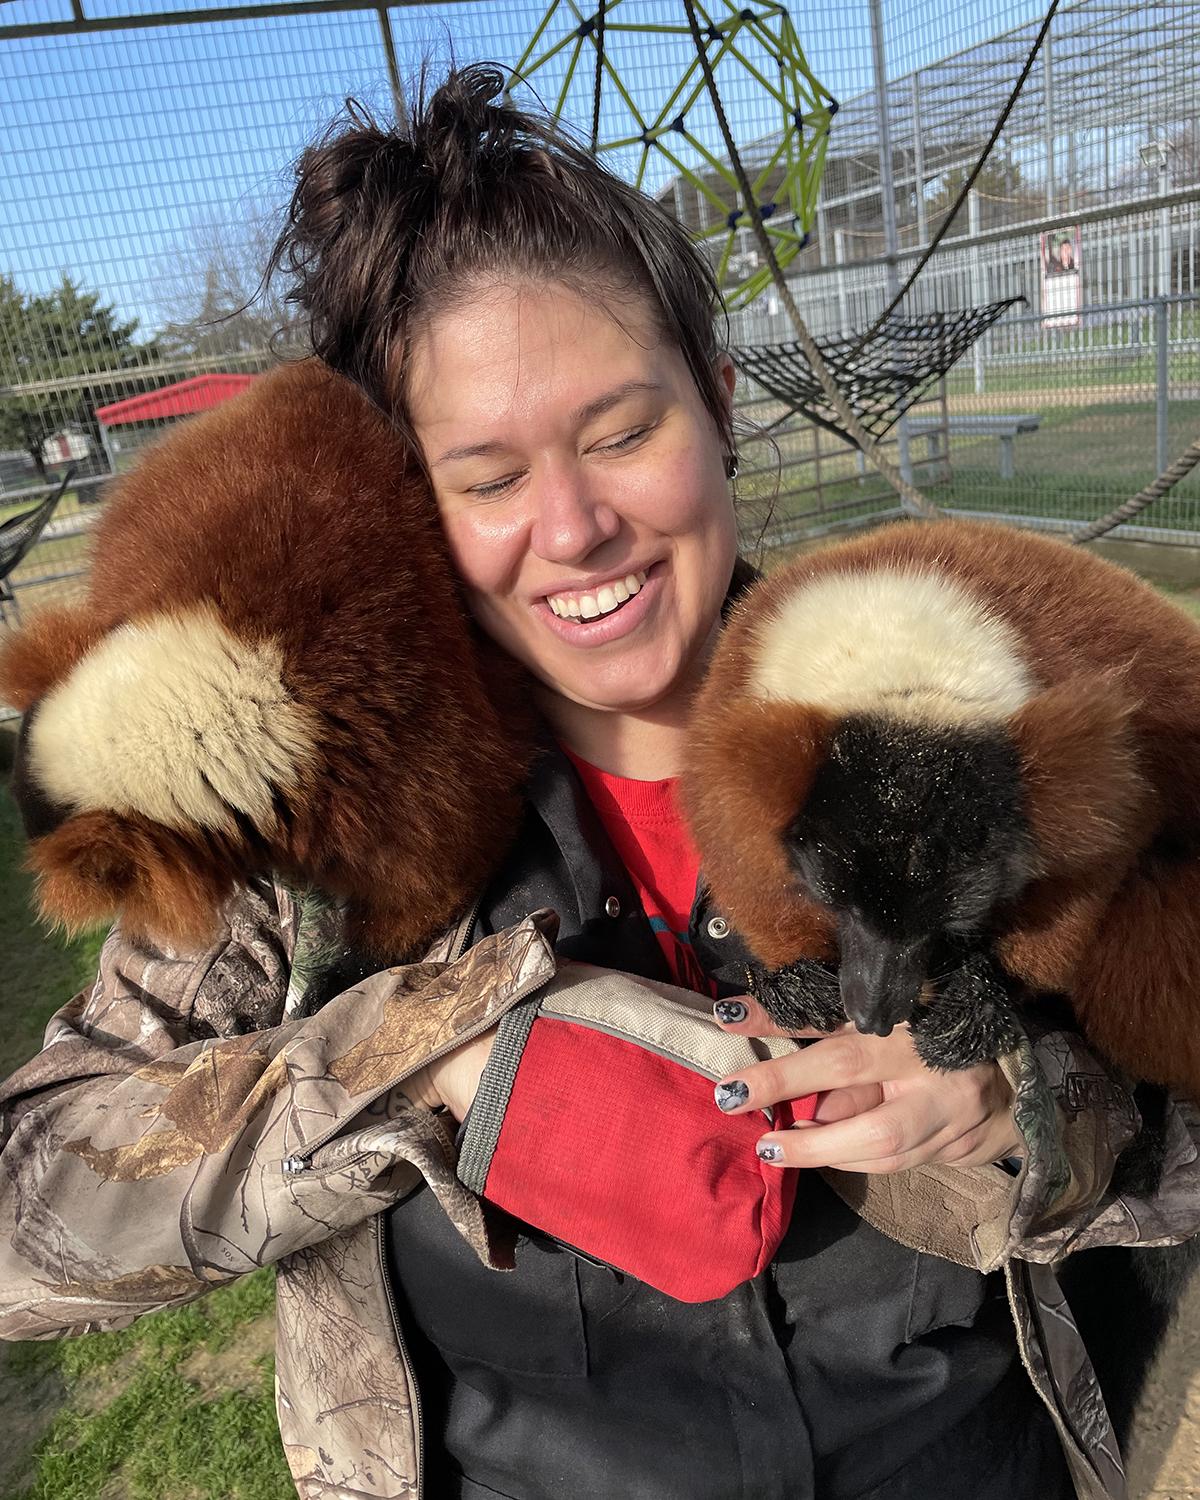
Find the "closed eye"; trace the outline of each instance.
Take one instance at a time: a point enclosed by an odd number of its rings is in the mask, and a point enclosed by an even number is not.
[[[523,477],[524,471],[522,471],[493,481],[469,487],[468,493],[483,498],[495,497],[504,493]]]
[[[594,451],[607,452],[618,451],[633,446],[652,429],[647,425],[638,428],[632,429],[614,441],[598,445]]]

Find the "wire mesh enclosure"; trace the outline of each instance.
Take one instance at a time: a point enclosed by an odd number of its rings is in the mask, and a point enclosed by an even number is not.
[[[598,13],[571,0],[466,0],[418,5],[322,0],[175,0],[169,13],[149,10],[145,0],[4,0],[0,5],[0,523],[37,505],[72,464],[76,474],[41,538],[11,574],[18,595],[74,586],[106,482],[155,434],[226,395],[301,339],[276,286],[258,285],[297,157],[353,97],[388,118],[427,62],[434,77],[450,58],[526,65],[514,94],[562,109],[565,121],[707,242],[727,291],[762,290],[732,314],[728,336],[748,372],[793,336],[748,230],[716,190],[730,174],[717,123],[694,78],[694,52],[679,0],[606,0],[611,66],[622,87],[570,87],[569,58],[586,86]],[[996,148],[951,230],[907,297],[901,315],[909,326],[971,328],[975,335],[888,410],[893,458],[943,506],[1064,527],[1096,515],[1141,486],[1200,429],[1200,150],[1194,59],[1200,0],[1127,7],[1085,0],[1061,8]],[[827,346],[854,349],[942,222],[1008,98],[1042,19],[1041,0],[858,0],[840,7],[721,3],[700,8],[715,48],[752,34],[750,13],[795,38],[798,135],[789,145],[779,99],[792,97],[758,62],[719,73],[722,98],[757,185],[792,241],[787,277],[808,324]],[[742,482],[756,529],[772,501],[766,539],[777,542],[889,512],[895,499],[844,441],[795,409],[796,386],[746,377],[741,386]],[[1143,515],[1131,534],[1200,541],[1200,481],[1193,477]],[[782,187],[786,162],[804,162],[791,197]],[[577,36],[546,62],[554,30]],[[641,133],[658,130],[668,149],[648,152]],[[991,323],[976,312],[1023,297]]]

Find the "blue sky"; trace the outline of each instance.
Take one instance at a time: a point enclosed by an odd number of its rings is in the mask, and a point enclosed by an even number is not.
[[[0,36],[0,268],[28,291],[42,291],[65,271],[152,329],[190,276],[199,245],[215,231],[236,236],[241,223],[287,200],[290,163],[333,115],[348,93],[385,108],[389,97],[376,15],[364,12],[14,40]],[[465,0],[393,11],[393,23],[402,74],[411,74],[423,57],[517,61],[548,0],[508,0],[502,5]],[[1040,6],[1002,0],[890,0],[885,8],[889,74],[897,75],[1038,15]],[[815,75],[840,98],[870,87],[870,39],[866,0],[835,7],[806,0],[791,11]],[[640,105],[647,106],[677,77],[691,44],[686,38],[641,38],[621,66]],[[730,82],[726,96],[736,133],[745,140],[772,130],[775,118],[748,84]],[[69,18],[69,0],[2,0],[0,26]],[[683,21],[678,0],[622,0],[623,12]],[[127,15],[140,8],[129,0],[84,0],[89,16]],[[590,113],[590,87],[581,76],[577,110]],[[622,130],[615,100],[604,130]],[[197,0],[176,0],[173,8],[195,9]],[[546,37],[567,30],[556,18]],[[547,68],[543,88],[556,90]]]

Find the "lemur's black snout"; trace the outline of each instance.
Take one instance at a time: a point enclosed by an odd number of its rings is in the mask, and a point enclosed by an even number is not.
[[[886,938],[851,918],[845,916],[839,924],[840,969],[839,974],[842,1003],[847,1017],[860,1032],[886,1037],[899,1024],[910,1018],[926,978],[927,944]]]

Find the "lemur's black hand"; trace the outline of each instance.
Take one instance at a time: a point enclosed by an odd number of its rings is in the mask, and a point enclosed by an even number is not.
[[[747,972],[748,990],[759,1002],[776,1025],[788,1032],[814,1028],[822,1032],[833,1032],[846,1023],[836,972],[815,961],[801,960],[783,968],[769,971],[758,966],[751,966]]]
[[[933,998],[914,1009],[910,1024],[918,1054],[928,1067],[951,1072],[994,1059],[1016,1045],[1020,1032],[1007,981],[996,962],[986,953],[977,952],[936,982]]]

